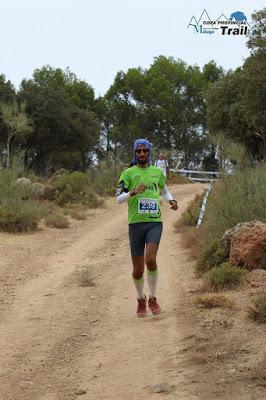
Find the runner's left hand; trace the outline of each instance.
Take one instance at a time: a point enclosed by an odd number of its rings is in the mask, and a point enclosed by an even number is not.
[[[178,208],[177,202],[174,200],[170,200],[169,203],[171,207],[170,208],[174,210],[177,210]]]

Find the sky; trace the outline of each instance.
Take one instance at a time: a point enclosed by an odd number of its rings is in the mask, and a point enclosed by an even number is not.
[[[193,27],[187,27],[193,14],[198,19],[205,8],[211,19],[217,19],[222,13],[229,17],[234,11],[242,11],[250,22],[252,11],[262,9],[265,5],[264,0],[206,0],[202,2],[198,0],[186,0],[182,2],[177,0],[13,0],[6,1],[1,0],[1,20],[0,27],[1,47],[0,74],[4,74],[18,89],[22,79],[31,77],[34,70],[48,64],[54,68],[69,68],[78,78],[86,81],[94,88],[96,96],[104,95],[112,83],[118,71],[136,67],[148,68],[156,57],[160,55],[171,56],[192,65],[202,66],[211,60],[227,69],[234,69],[242,64],[249,52],[245,44],[247,40],[245,36],[222,35],[216,31],[214,35],[194,33]]]

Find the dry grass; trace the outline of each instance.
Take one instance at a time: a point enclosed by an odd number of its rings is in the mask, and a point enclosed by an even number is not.
[[[71,219],[72,218],[78,220],[83,220],[87,219],[87,215],[86,211],[82,210],[75,209],[70,212]]]
[[[202,231],[201,226],[198,230],[194,227],[186,227],[182,226],[182,229],[177,228],[177,232],[182,234],[180,236],[181,244],[184,248],[188,250],[190,258],[194,260],[198,257],[198,255],[200,250],[200,246],[202,238]]]
[[[64,206],[63,213],[65,215],[69,215],[71,218],[79,220],[83,220],[87,219],[87,211],[86,213],[87,207],[81,204],[77,203],[78,204],[70,204],[65,207]]]
[[[170,184],[184,184],[191,183],[191,181],[187,178],[186,177],[181,175],[177,173],[170,172],[169,175],[169,177],[167,179],[167,183]]]
[[[206,308],[222,307],[223,308],[231,309],[235,308],[235,303],[228,297],[224,295],[212,293],[207,293],[195,297],[192,302],[197,305],[200,305]]]
[[[95,286],[93,272],[91,267],[84,265],[86,266],[81,266],[77,268],[79,280],[79,285],[83,287],[90,286]]]
[[[264,294],[258,295],[254,300],[253,298],[252,305],[249,307],[248,312],[248,316],[255,321],[262,323],[266,323],[266,293],[262,293]]]
[[[233,289],[242,284],[247,280],[247,271],[240,268],[234,266],[227,262],[226,262],[218,266],[213,268],[208,272],[204,274],[203,288],[202,286],[203,291],[219,291],[224,290]]]
[[[69,219],[65,216],[61,214],[50,214],[46,216],[44,220],[46,226],[50,227],[54,227],[58,229],[63,229],[68,228],[70,224]]]

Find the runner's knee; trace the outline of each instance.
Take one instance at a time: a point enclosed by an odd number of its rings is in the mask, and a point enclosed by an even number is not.
[[[133,278],[136,279],[141,279],[143,275],[144,271],[142,270],[134,269],[132,275]]]
[[[146,265],[149,270],[155,270],[157,268],[156,259],[156,258],[149,256],[147,256],[145,262],[146,260]]]

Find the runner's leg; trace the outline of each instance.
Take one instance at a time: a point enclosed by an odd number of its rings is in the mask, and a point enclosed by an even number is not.
[[[138,304],[137,313],[138,317],[145,317],[147,313],[146,306],[146,298],[143,292],[144,286],[144,276],[143,278],[144,270],[144,259],[145,237],[145,228],[143,224],[133,224],[129,226],[129,235],[131,251],[133,267],[133,271],[132,275],[134,283],[137,293]]]
[[[161,311],[160,305],[158,303],[156,297],[156,293],[158,278],[158,270],[157,265],[156,258],[161,236],[162,230],[162,223],[155,223],[151,225],[151,229],[147,232],[145,242],[146,240],[146,245],[145,260],[147,268],[147,279],[149,290],[149,307],[154,315],[159,314]]]
[[[143,278],[144,270],[144,256],[134,256],[132,257],[133,267],[133,271],[132,275],[133,279],[139,299],[144,297],[143,288],[144,290],[144,276]]]
[[[149,289],[149,293],[150,297],[156,297],[156,291],[158,279],[158,272],[156,258],[157,253],[159,244],[155,243],[147,243],[146,248],[145,258],[147,269],[147,281]]]

